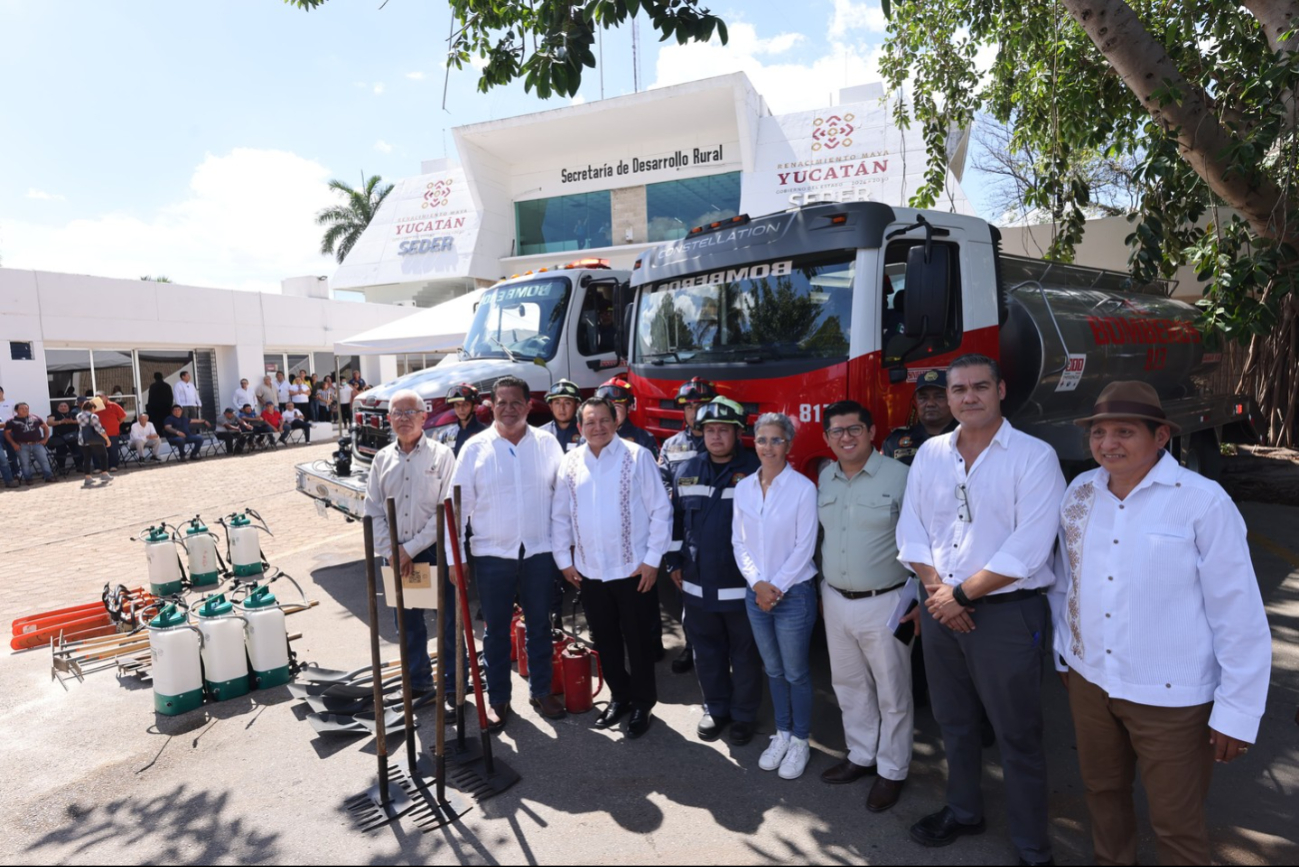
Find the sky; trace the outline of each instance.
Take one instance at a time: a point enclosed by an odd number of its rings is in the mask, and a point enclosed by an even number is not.
[[[130,278],[164,275],[179,283],[278,292],[281,278],[334,271],[334,259],[320,255],[315,212],[340,200],[326,185],[333,177],[358,187],[363,176],[378,174],[390,181],[418,174],[421,160],[455,155],[450,130],[455,126],[601,99],[634,92],[630,26],[603,34],[604,70],[588,70],[578,96],[538,100],[516,83],[480,94],[474,68],[445,73],[444,58],[451,12],[440,0],[367,0],[333,0],[309,13],[278,0],[85,2],[81,0],[0,0],[0,266]],[[776,114],[830,104],[840,87],[876,81],[886,22],[877,0],[722,1],[711,8],[729,24],[729,45],[660,43],[645,20],[640,25],[642,90],[743,70]],[[967,177],[967,191],[978,206],[978,188]]]

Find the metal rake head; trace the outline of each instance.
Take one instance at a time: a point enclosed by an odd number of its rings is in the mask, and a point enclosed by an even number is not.
[[[413,800],[416,806],[409,817],[422,832],[427,833],[447,825],[457,820],[472,808],[455,792],[444,792],[443,798],[439,801],[434,781],[428,778],[404,776],[401,785],[406,794]]]
[[[493,760],[493,768],[491,772],[487,770],[485,758],[480,756],[447,766],[447,782],[479,802],[504,792],[521,779],[520,775],[498,759]]]
[[[383,802],[380,787],[377,783],[365,792],[348,800],[345,805],[353,820],[358,831],[365,833],[378,829],[398,819],[415,808],[416,804],[407,793],[397,774],[390,773],[387,804]]]

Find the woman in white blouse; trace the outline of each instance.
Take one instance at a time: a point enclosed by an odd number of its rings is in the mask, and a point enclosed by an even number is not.
[[[762,464],[759,472],[742,480],[736,487],[732,539],[736,561],[749,586],[745,599],[750,622],[767,672],[778,732],[760,758],[759,765],[763,770],[779,770],[781,778],[794,779],[802,774],[810,757],[809,739],[813,694],[808,659],[811,634],[818,615],[813,559],[818,527],[815,484],[789,466],[787,460],[794,433],[793,422],[784,414],[770,413],[760,416],[755,426],[755,447]]]
[[[289,397],[294,407],[306,417],[309,411],[310,390],[310,386],[308,386],[300,375],[293,378],[289,388]]]

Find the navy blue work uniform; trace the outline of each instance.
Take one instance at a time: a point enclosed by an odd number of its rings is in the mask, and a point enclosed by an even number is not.
[[[909,428],[901,427],[892,431],[886,439],[881,449],[882,455],[892,458],[910,466],[921,445],[930,437],[923,424],[918,423]],[[954,419],[939,433],[943,434],[950,433],[956,429],[957,423]]]
[[[728,717],[741,722],[754,723],[762,695],[763,667],[745,607],[746,582],[736,563],[731,542],[734,488],[745,477],[758,472],[761,463],[753,453],[740,448],[728,463],[716,463],[706,451],[682,463],[673,478],[674,530],[673,548],[664,560],[670,570],[683,572],[683,603],[688,612],[683,624],[694,651],[695,668],[704,698],[705,710],[715,718]]]
[[[702,437],[688,430],[682,430],[675,434],[664,442],[658,457],[658,461],[660,466],[671,471],[671,475],[667,476],[669,484],[677,466],[706,451]]]
[[[629,419],[617,428],[616,434],[622,439],[631,441],[644,448],[649,449],[657,462],[660,452],[659,443],[649,432],[634,425]]]
[[[457,420],[456,426],[445,431],[440,437],[440,442],[450,448],[457,457],[464,443],[477,434],[486,430],[487,426],[475,416],[471,417],[468,425],[461,426]]]
[[[560,444],[562,450],[566,453],[582,444],[584,440],[579,431],[576,420],[572,420],[567,428],[560,427],[557,421],[552,420],[540,426],[539,429],[552,434]]]

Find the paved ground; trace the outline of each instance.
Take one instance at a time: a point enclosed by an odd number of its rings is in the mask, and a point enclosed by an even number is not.
[[[988,833],[944,850],[924,850],[907,839],[907,825],[941,805],[945,764],[928,711],[918,712],[915,764],[900,805],[878,816],[863,810],[867,782],[839,789],[822,785],[816,776],[839,756],[844,743],[823,654],[815,660],[817,695],[813,762],[802,779],[788,783],[755,768],[766,738],[742,748],[700,743],[692,734],[700,712],[695,682],[660,665],[661,702],[653,731],[636,743],[590,729],[591,714],[550,724],[525,706],[498,741],[500,755],[524,777],[514,790],[474,808],[457,826],[425,835],[403,824],[365,837],[350,830],[341,803],[373,783],[373,742],[317,739],[283,688],[172,718],[154,716],[148,687],[106,672],[64,685],[50,680],[48,652],[33,651],[0,659],[0,761],[9,788],[0,809],[2,863],[643,863],[761,863],[998,864],[1016,861],[1006,836],[996,749],[986,753]],[[250,505],[265,515],[276,535],[264,541],[268,558],[300,581],[321,606],[291,619],[301,657],[332,667],[355,669],[367,658],[359,529],[336,514],[321,519],[311,502],[294,491],[292,464],[328,456],[328,445],[128,472],[104,489],[84,490],[75,482],[0,493],[0,552],[9,568],[0,589],[0,620],[96,598],[105,580],[139,583],[145,579],[143,551],[129,537],[151,522],[217,516]],[[1295,710],[1299,702],[1299,508],[1244,503],[1275,642],[1273,686],[1259,744],[1246,760],[1217,770],[1209,807],[1217,860],[1229,864],[1299,863],[1293,796],[1299,787]],[[1053,677],[1045,685],[1053,833],[1060,863],[1087,863],[1091,855],[1064,693]],[[420,743],[429,744],[432,708],[421,711]],[[1154,863],[1153,844],[1144,833],[1140,860]],[[671,623],[669,657],[680,634]],[[526,691],[516,676],[515,698]]]

